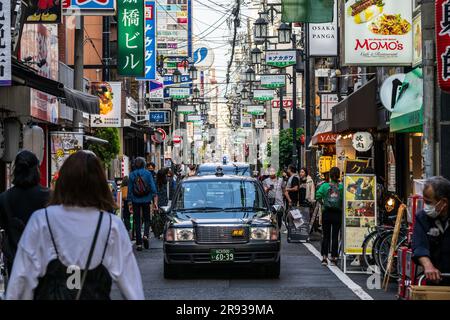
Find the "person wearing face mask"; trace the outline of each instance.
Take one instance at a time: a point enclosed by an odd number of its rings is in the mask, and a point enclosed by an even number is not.
[[[450,273],[450,239],[449,216],[450,186],[450,181],[442,177],[433,177],[428,179],[425,183],[423,194],[424,204],[424,209],[417,214],[415,222],[412,240],[413,258],[414,262],[423,267],[426,278],[433,283],[441,285],[450,285],[449,279],[442,276],[443,273]]]

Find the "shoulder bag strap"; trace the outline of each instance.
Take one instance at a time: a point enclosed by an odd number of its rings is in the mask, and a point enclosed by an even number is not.
[[[103,216],[103,211],[100,211],[100,215],[99,218],[94,237],[89,253],[85,269],[82,278],[80,288],[77,294],[76,299],[77,300],[79,300],[81,296],[82,291],[87,275],[90,264],[95,248],[102,220]]]
[[[102,257],[101,263],[103,263],[104,258],[106,253],[107,248],[110,236],[112,227],[112,220],[111,213],[108,214],[110,219],[109,220],[109,230],[105,245]]]

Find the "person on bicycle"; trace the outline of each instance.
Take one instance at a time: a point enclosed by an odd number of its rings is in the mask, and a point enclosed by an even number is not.
[[[343,186],[340,182],[340,170],[336,167],[330,168],[330,181],[322,184],[316,193],[316,199],[322,203],[322,228],[323,232],[321,250],[322,258],[322,265],[328,265],[328,256],[331,246],[331,263],[336,265],[339,254],[338,251],[339,241],[339,237],[342,221],[343,193]]]
[[[450,273],[450,240],[449,213],[450,191],[450,181],[442,177],[433,177],[426,180],[423,193],[424,209],[416,215],[412,239],[413,260],[424,268],[424,273],[427,279],[433,282],[442,285],[450,285],[450,279],[441,277],[443,273]]]
[[[49,189],[45,188],[40,185],[40,179],[39,160],[32,152],[25,150],[17,154],[14,162],[13,171],[13,178],[12,182],[14,186],[0,195],[0,229],[5,229],[5,237],[2,249],[7,261],[6,263],[8,272],[10,274],[18,243],[27,223],[34,211],[44,208],[48,203],[50,195]]]

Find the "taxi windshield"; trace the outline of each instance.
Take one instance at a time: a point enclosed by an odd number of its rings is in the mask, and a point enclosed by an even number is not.
[[[262,191],[254,182],[248,181],[222,181],[213,180],[209,181],[187,181],[183,183],[175,200],[173,210],[196,210],[194,209],[205,210],[214,209],[213,211],[221,210],[238,209],[246,210],[251,209],[259,210],[266,207]]]

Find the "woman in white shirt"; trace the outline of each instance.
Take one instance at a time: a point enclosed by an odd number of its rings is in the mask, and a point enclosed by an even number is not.
[[[100,161],[91,151],[79,151],[68,158],[62,166],[49,207],[35,212],[30,219],[19,243],[7,291],[7,299],[109,299],[112,281],[116,282],[123,296],[127,299],[144,299],[141,276],[127,231],[121,219],[112,214],[115,204]]]

